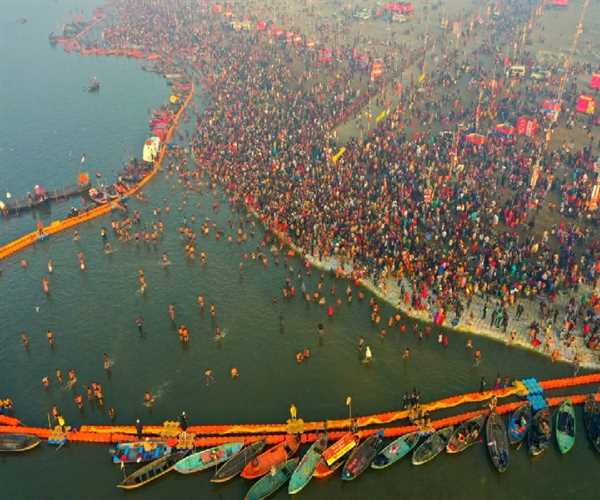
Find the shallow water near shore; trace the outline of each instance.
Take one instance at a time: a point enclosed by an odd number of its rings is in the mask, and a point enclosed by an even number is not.
[[[192,423],[267,423],[287,420],[289,404],[294,402],[304,420],[346,417],[345,396],[352,395],[354,415],[399,409],[403,393],[417,387],[426,401],[477,389],[482,375],[492,384],[495,376],[552,378],[571,375],[572,367],[488,339],[472,337],[484,356],[481,366],[473,367],[472,352],[464,350],[467,334],[449,332],[449,346],[445,349],[436,343],[437,329],[421,342],[414,337],[412,320],[404,319],[407,334],[394,327],[382,343],[370,322],[367,301],[342,304],[330,320],[321,306],[306,303],[299,297],[286,303],[279,292],[288,274],[282,261],[277,267],[271,255],[268,269],[249,259],[241,278],[238,268],[242,253],[256,249],[263,235],[260,231],[243,246],[200,236],[198,247],[208,253],[208,265],[185,259],[177,229],[184,216],[209,217],[227,234],[227,221],[232,215],[222,199],[219,213],[212,212],[213,194],[189,194],[186,206],[178,212],[183,193],[174,179],[161,174],[145,189],[149,203],[130,202],[131,208],[141,209],[143,221],[151,220],[152,207],[170,204],[172,211],[162,217],[167,230],[157,249],[112,240],[113,255],[104,255],[99,228],[110,227],[110,216],[79,227],[81,241],[75,242],[67,231],[1,264],[0,302],[0,397],[13,397],[18,415],[27,425],[46,426],[46,414],[54,403],[60,407],[70,425],[109,423],[106,415],[87,404],[81,416],[72,402],[73,392],[60,389],[54,381],[54,370],[74,368],[78,376],[77,393],[92,380],[103,384],[107,406],[117,408],[117,423],[132,423],[138,415],[144,423],[158,424],[186,410]],[[142,72],[135,61],[70,55],[47,46],[47,33],[66,20],[69,10],[96,6],[95,0],[47,2],[9,0],[0,18],[1,50],[11,53],[14,70],[4,72],[5,57],[0,57],[0,100],[13,103],[8,107],[9,119],[0,121],[0,188],[19,196],[37,182],[53,186],[71,182],[83,152],[110,183],[124,159],[139,152],[147,131],[148,109],[165,102],[169,91],[160,77]],[[596,497],[594,475],[600,461],[586,442],[579,408],[577,442],[573,452],[563,458],[554,447],[539,459],[530,460],[524,449],[513,453],[509,472],[499,477],[490,464],[483,445],[455,457],[443,456],[420,468],[403,461],[384,471],[369,471],[351,484],[334,477],[311,483],[302,493],[303,498],[444,498],[587,499]],[[58,451],[45,445],[22,456],[0,456],[0,477],[6,498],[44,499],[149,498],[242,498],[250,484],[240,478],[224,485],[211,485],[208,472],[186,477],[172,474],[138,491],[124,492],[115,489],[123,474],[110,462],[106,446],[72,444]],[[214,324],[207,313],[202,317],[195,302],[198,293],[217,306],[217,322],[228,333],[222,342],[214,342]],[[32,229],[32,217],[28,215],[0,224],[0,243]],[[177,321],[190,328],[190,345],[182,349],[166,311],[171,302],[177,307]],[[375,354],[371,366],[361,365],[355,345],[362,334]],[[50,296],[45,298],[40,283],[50,257],[54,262]],[[89,95],[81,89],[94,74],[103,82],[100,96]],[[137,289],[137,270],[143,267],[149,287],[143,296]],[[297,366],[293,355],[308,346],[313,354],[307,362]],[[143,407],[142,396],[149,389],[158,397],[153,409]],[[110,379],[101,366],[104,351],[115,361]],[[47,328],[54,331],[57,345],[51,352],[44,338]],[[19,341],[19,331],[29,332],[31,348],[26,353]],[[140,337],[133,322],[140,313],[145,317],[144,335]],[[85,252],[88,268],[84,273],[78,269],[77,252]],[[308,290],[315,291],[319,272],[304,278]],[[297,289],[300,260],[289,259]],[[321,346],[317,340],[317,323],[325,324],[326,335]],[[45,374],[52,378],[52,388],[46,393],[39,382]],[[210,367],[216,380],[207,387],[202,375]],[[61,204],[46,219],[60,217],[69,205]],[[173,265],[164,270],[159,259],[167,251]],[[232,382],[228,370],[237,366],[241,378]],[[412,349],[411,361],[400,359],[406,346]],[[18,267],[19,258],[29,259],[29,269]],[[342,297],[346,282],[337,282],[337,294]],[[383,322],[394,312],[383,306]],[[332,278],[324,279],[328,300]],[[20,16],[29,18],[26,25],[15,24]],[[55,140],[46,131],[59,130]],[[287,497],[284,489],[272,498]]]

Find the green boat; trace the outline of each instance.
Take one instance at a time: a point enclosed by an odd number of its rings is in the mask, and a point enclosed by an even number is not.
[[[377,454],[371,464],[371,468],[376,469],[383,469],[393,464],[411,452],[419,442],[420,436],[420,432],[412,432],[396,439],[389,444],[381,451]]]
[[[561,454],[565,454],[572,449],[575,443],[575,434],[576,430],[575,415],[574,409],[571,401],[567,399],[561,405],[556,415],[555,426],[557,443]]]
[[[449,426],[436,431],[432,434],[413,452],[412,459],[413,465],[420,465],[430,461],[440,454],[445,448],[454,430],[454,426]]]
[[[309,483],[313,476],[318,463],[321,457],[323,452],[327,447],[327,435],[322,435],[317,441],[316,440],[302,458],[295,470],[293,472],[289,483],[288,490],[289,494],[295,494],[299,492]]]
[[[198,452],[190,455],[177,462],[174,468],[178,472],[182,474],[188,474],[202,471],[215,466],[228,460],[242,449],[244,443],[240,442],[228,443]]]
[[[243,500],[261,500],[267,497],[276,491],[286,483],[290,478],[299,461],[298,457],[287,461],[278,468],[274,468],[254,484],[247,493]]]

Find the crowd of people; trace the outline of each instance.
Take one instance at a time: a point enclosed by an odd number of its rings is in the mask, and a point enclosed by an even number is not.
[[[379,103],[390,102],[388,80],[370,81],[369,71],[353,61],[356,39],[338,49],[334,63],[319,63],[316,51],[260,30],[231,31],[226,18],[209,10],[198,15],[192,2],[173,0],[161,3],[132,0],[116,2],[100,37],[89,40],[90,46],[121,48],[136,46],[160,55],[162,66],[201,80],[207,104],[196,116],[194,133],[188,139],[195,163],[189,165],[184,147],[171,150],[166,174],[177,177],[183,188],[194,192],[200,185],[220,186],[235,211],[252,213],[274,235],[315,264],[333,263],[333,270],[354,280],[367,279],[384,295],[397,290],[398,306],[407,311],[427,311],[438,324],[474,323],[475,315],[514,342],[519,334],[557,360],[582,339],[590,350],[600,346],[600,248],[598,211],[589,210],[592,191],[598,180],[597,146],[593,141],[593,125],[585,121],[585,139],[581,147],[548,148],[540,137],[511,140],[491,134],[486,143],[473,145],[466,134],[493,127],[496,117],[509,121],[525,113],[545,120],[538,107],[540,97],[553,97],[552,86],[511,81],[506,75],[506,40],[517,40],[531,13],[527,2],[506,1],[498,14],[463,34],[470,42],[460,49],[443,43],[445,32],[438,36],[437,65],[424,80],[405,82],[385,118],[347,142],[339,155],[335,125],[369,95],[379,95]],[[114,236],[121,241],[133,240],[157,248],[165,232],[158,207],[153,222],[142,221],[138,211],[111,222]],[[219,240],[224,234],[207,218],[198,232],[186,218],[178,229],[186,256],[206,264],[209,255],[197,249],[198,236],[212,233]],[[429,53],[390,54],[387,67],[407,72],[414,65],[422,67]],[[313,295],[306,290],[300,270],[298,287],[304,300],[328,304],[327,315],[331,318],[342,299],[326,302],[321,287]],[[240,214],[238,231],[231,220],[229,241],[245,242],[247,232],[253,236],[257,225]],[[427,425],[416,393],[406,399],[413,419]],[[535,312],[526,331],[516,332],[526,305]],[[90,400],[103,407],[102,387],[95,382],[87,393]],[[268,266],[268,258],[258,250],[242,257],[240,274],[249,258]],[[579,90],[573,82],[564,94],[565,106],[572,109]],[[281,292],[288,299],[297,293],[292,273]],[[182,344],[190,342],[189,329],[183,323],[176,327]],[[377,325],[381,320],[378,302],[371,298],[372,322]],[[138,271],[138,285],[141,294],[149,287],[142,269]],[[309,347],[296,353],[298,364],[312,356]],[[106,253],[112,253],[106,228],[101,230]],[[555,127],[562,127],[574,117],[569,110]],[[402,324],[399,314],[389,318],[388,328]],[[215,380],[210,367],[204,373],[206,386]],[[175,306],[170,305],[167,314],[176,326]],[[473,350],[474,364],[481,364],[481,351]],[[149,406],[155,400],[149,390],[143,399]],[[166,269],[171,261],[165,252],[160,262]],[[83,409],[83,397],[75,395],[74,404]],[[581,364],[580,351],[567,360]],[[225,335],[215,322],[216,341]],[[204,312],[205,298],[198,295],[197,304]],[[144,321],[141,316],[135,322],[141,335]],[[83,252],[79,257],[81,271],[86,270]],[[216,306],[210,303],[210,316],[216,319]],[[440,344],[448,346],[448,337],[441,333]],[[352,301],[352,288],[348,286],[345,299]],[[231,379],[239,376],[238,368],[231,368]],[[408,361],[412,354],[407,347],[402,357]],[[106,354],[103,367],[111,369]],[[50,348],[55,340],[48,331]]]
[[[511,81],[507,40],[520,40],[522,24],[531,23],[533,3],[506,1],[493,14],[462,25],[463,47],[448,42],[448,32],[427,35],[415,50],[396,51],[389,43],[383,58],[391,73],[412,74],[413,66],[424,69],[426,61],[437,61],[424,80],[400,83],[401,95],[389,98],[389,81],[370,81],[368,67],[356,62],[362,39],[336,40],[333,62],[319,63],[319,50],[310,50],[307,37],[287,36],[286,31],[265,29],[231,30],[231,18],[250,19],[253,27],[259,19],[250,11],[224,13],[207,3],[199,9],[179,0],[160,6],[138,1],[117,2],[102,35],[87,43],[120,49],[137,45],[160,55],[163,66],[200,79],[208,98],[191,139],[196,165],[191,169],[179,160],[175,172],[190,190],[204,177],[223,188],[233,206],[253,213],[271,230],[315,261],[332,261],[354,278],[367,277],[384,293],[396,282],[402,308],[418,311],[428,310],[438,323],[474,322],[473,299],[483,297],[481,320],[491,307],[490,329],[497,328],[513,342],[518,334],[528,334],[533,347],[542,346],[559,358],[556,342],[571,346],[575,335],[584,336],[588,346],[595,347],[600,339],[600,297],[593,291],[600,277],[595,234],[599,213],[588,208],[598,175],[592,122],[582,123],[586,135],[581,147],[548,148],[543,137],[514,139],[492,134],[484,144],[474,145],[466,137],[501,120],[513,123],[521,115],[531,116],[545,123],[539,99],[556,97],[556,81]],[[387,118],[345,144],[345,151],[338,158],[335,126],[366,95],[378,95],[376,102],[392,104]],[[579,92],[575,77],[593,67],[573,65],[563,96],[565,112],[555,129],[574,122],[574,104]],[[514,322],[520,319],[527,298],[543,304],[526,332],[516,332]],[[183,225],[187,256],[195,256],[195,232]],[[535,57],[523,46],[519,58],[533,66]],[[558,297],[564,292],[578,294],[564,307]],[[333,43],[331,26],[323,26],[323,41]]]

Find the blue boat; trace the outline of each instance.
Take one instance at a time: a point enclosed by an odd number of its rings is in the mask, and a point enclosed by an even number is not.
[[[154,461],[170,453],[172,448],[161,441],[137,441],[133,442],[118,443],[109,449],[109,452],[112,456],[112,460],[114,464],[127,463],[141,463]]]
[[[402,436],[393,441],[377,454],[371,464],[371,468],[376,469],[383,469],[393,464],[405,456],[413,450],[419,442],[420,436],[420,432],[414,432]]]
[[[508,424],[508,438],[511,445],[516,445],[522,442],[526,436],[531,425],[532,417],[532,410],[530,402],[525,402],[511,414]]]

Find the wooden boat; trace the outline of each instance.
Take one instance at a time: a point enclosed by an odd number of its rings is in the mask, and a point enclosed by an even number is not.
[[[267,442],[263,439],[242,449],[221,466],[210,481],[216,483],[224,482],[238,475],[247,464],[263,450]]]
[[[536,456],[540,455],[550,446],[552,426],[549,408],[542,408],[535,413],[533,417],[528,439],[529,443],[529,451],[531,456]]]
[[[295,494],[299,492],[309,483],[313,476],[317,465],[323,453],[327,447],[327,435],[323,434],[318,440],[313,443],[309,449],[304,455],[297,466],[294,470],[290,479],[288,490],[288,494]]]
[[[252,486],[244,498],[244,500],[261,500],[268,497],[286,483],[291,476],[298,463],[299,459],[297,458],[293,458],[281,464],[271,472],[263,477]]]
[[[596,452],[600,453],[600,402],[597,401],[594,394],[590,394],[584,404],[584,410],[583,419],[587,437]]]
[[[509,462],[509,448],[506,427],[502,418],[497,413],[492,412],[487,419],[486,428],[486,437],[488,452],[491,460],[496,469],[500,472],[504,472],[508,468]]]
[[[41,440],[36,436],[24,434],[0,434],[0,452],[22,452],[30,450],[34,448],[40,444]]]
[[[295,435],[287,435],[284,441],[269,449],[256,457],[249,463],[245,466],[241,473],[241,477],[248,479],[252,479],[260,477],[269,472],[272,466],[276,466],[284,462],[293,456],[298,450],[300,443],[299,438]]]
[[[189,453],[189,450],[182,450],[162,457],[140,468],[125,478],[117,487],[124,489],[134,489],[142,486],[160,477],[169,472],[174,468],[176,463],[183,458]]]
[[[421,465],[433,459],[441,453],[445,448],[454,430],[454,426],[448,426],[437,431],[430,435],[425,442],[424,442],[413,452],[412,459],[413,465]]]
[[[315,469],[314,477],[319,478],[324,478],[334,473],[337,469],[343,465],[344,461],[344,456],[360,443],[360,436],[351,432],[345,434],[332,445],[325,450]]]
[[[188,474],[202,471],[220,464],[228,460],[242,449],[244,442],[234,442],[232,443],[227,443],[189,455],[181,460],[176,464],[174,470],[182,474]]]
[[[564,454],[571,450],[575,443],[575,434],[576,428],[574,408],[570,400],[566,399],[560,406],[555,418],[556,440],[561,454]]]
[[[508,437],[510,444],[515,445],[521,443],[524,439],[530,427],[532,419],[532,410],[530,402],[525,402],[510,415],[508,426]]]
[[[165,442],[159,441],[142,441],[119,443],[109,449],[109,452],[112,456],[112,460],[114,464],[127,463],[139,463],[150,462],[170,453],[171,449]]]
[[[382,469],[390,466],[411,452],[418,444],[420,437],[420,432],[412,432],[396,439],[389,444],[377,454],[371,464],[371,468],[376,469]]]
[[[367,469],[381,447],[383,441],[380,433],[376,433],[368,437],[364,442],[354,449],[344,465],[341,476],[343,480],[349,481],[355,479]]]
[[[486,416],[482,414],[477,416],[462,423],[454,432],[450,438],[446,447],[447,453],[452,454],[460,453],[469,447],[481,441],[482,432],[486,420]]]

